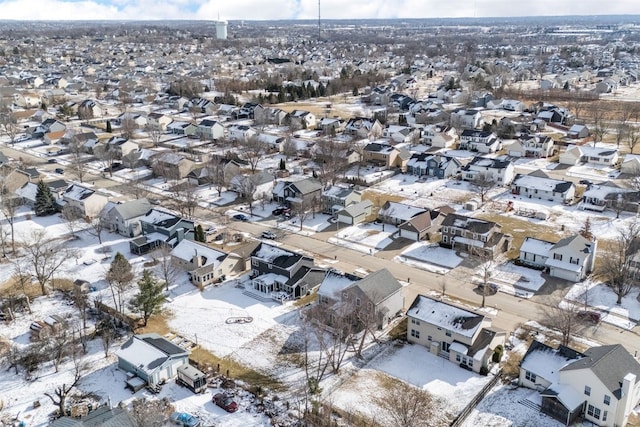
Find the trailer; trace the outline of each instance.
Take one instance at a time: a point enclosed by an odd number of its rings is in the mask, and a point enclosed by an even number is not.
[[[205,391],[207,387],[207,380],[205,374],[196,368],[188,364],[180,366],[177,370],[177,382],[180,384],[185,386],[190,389],[195,393],[201,393]]]

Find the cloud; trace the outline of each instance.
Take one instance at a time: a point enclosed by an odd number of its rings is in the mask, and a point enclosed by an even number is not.
[[[34,20],[112,20],[216,19],[219,13],[221,18],[231,20],[315,19],[318,14],[318,0],[237,0],[226,2],[219,0],[0,0],[1,19]],[[516,2],[511,0],[365,0],[321,0],[322,17],[326,19],[372,19],[462,17],[584,15],[613,14],[638,14],[637,0],[618,0],[607,2],[600,0],[540,0],[525,2]]]

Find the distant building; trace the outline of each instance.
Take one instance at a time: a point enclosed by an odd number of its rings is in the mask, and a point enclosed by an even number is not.
[[[226,40],[227,38],[227,28],[228,24],[227,21],[215,21],[216,33],[216,38],[219,40]]]

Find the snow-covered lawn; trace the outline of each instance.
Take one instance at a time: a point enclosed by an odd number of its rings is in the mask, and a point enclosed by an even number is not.
[[[416,242],[408,247],[402,254],[393,258],[394,261],[405,264],[410,266],[439,274],[446,274],[452,269],[458,266],[464,259],[457,255],[455,251],[440,247],[439,245],[426,242]]]
[[[391,236],[397,232],[397,228],[388,224],[381,224],[370,223],[353,226],[349,226],[345,228],[340,228],[335,237],[329,238],[329,242],[337,245],[351,248],[360,252],[372,254],[381,250],[393,242]]]
[[[640,291],[637,289],[632,290],[630,294],[623,298],[620,305],[616,304],[617,298],[616,294],[604,284],[600,282],[585,281],[575,284],[565,296],[565,302],[569,303],[572,302],[579,304],[586,305],[593,309],[604,312],[601,320],[626,329],[631,329],[636,326],[640,318],[640,305],[637,300]]]
[[[516,294],[519,296],[531,296],[528,292],[522,293],[522,289],[535,293],[543,286],[545,282],[541,271],[520,266],[509,262],[499,265],[492,269],[490,281],[499,285],[501,291],[507,293]],[[481,275],[482,271],[475,274]]]
[[[453,363],[431,354],[427,348],[417,345],[406,344],[401,347],[390,350],[381,357],[376,359],[367,367],[360,370],[357,375],[353,377],[334,392],[331,397],[332,403],[345,410],[355,410],[368,417],[374,417],[379,408],[373,402],[372,396],[383,396],[385,391],[381,388],[380,375],[388,375],[396,378],[428,391],[444,401],[448,413],[455,414],[461,410],[479,391],[491,379],[463,369]]]

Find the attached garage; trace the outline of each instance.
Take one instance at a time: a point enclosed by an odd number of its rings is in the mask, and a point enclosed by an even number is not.
[[[373,203],[368,200],[364,200],[364,201],[350,205],[345,208],[337,213],[337,218],[339,222],[351,225],[356,225],[365,222],[368,216],[370,216],[372,212]]]

